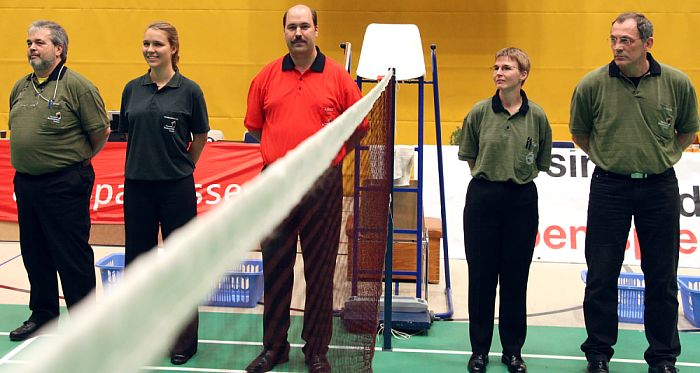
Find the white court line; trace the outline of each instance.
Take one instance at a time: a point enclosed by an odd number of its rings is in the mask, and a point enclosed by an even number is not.
[[[24,341],[18,346],[13,349],[9,352],[0,358],[0,366],[11,361],[12,358],[28,346],[35,340],[39,337],[37,336],[28,339]]]
[[[213,373],[246,373],[246,370],[230,370],[224,369],[204,368],[182,367],[177,367],[171,366],[167,367],[149,366],[145,366],[140,368],[140,370],[163,371],[181,371],[190,372]],[[12,364],[28,364],[32,362],[23,360],[12,360],[5,363]]]
[[[141,370],[153,370],[187,371],[209,373],[241,373],[245,370],[231,370],[207,368],[196,368],[178,367],[170,366],[166,367],[144,366]],[[393,348],[391,352],[448,355],[471,355],[472,351],[442,350],[420,349]],[[586,358],[582,356],[552,355],[536,354],[522,354],[524,358],[544,359],[553,360],[573,360],[586,362]],[[10,359],[38,337],[34,337],[25,341],[19,346],[3,357],[0,361],[0,365],[9,363],[12,364],[23,364],[29,362],[20,360],[12,360]],[[207,344],[230,345],[263,346],[262,342],[235,341],[217,340],[198,340],[198,343]],[[645,360],[613,358],[610,362],[633,364],[647,364]],[[676,362],[676,366],[693,367],[700,367],[700,363],[682,362]],[[332,345],[328,348],[345,350],[354,349],[362,349],[361,347],[351,346],[338,346]],[[303,344],[290,344],[290,347],[297,348],[303,347]],[[488,354],[491,356],[500,356],[500,353],[493,352]],[[383,351],[383,347],[375,347],[375,351]],[[9,332],[0,332],[0,335],[9,335]]]
[[[417,349],[406,349],[397,348],[390,350],[394,352],[411,353],[437,354],[452,355],[472,355],[471,351],[439,350]],[[527,358],[558,360],[571,360],[586,361],[586,357],[580,356],[552,355],[534,354],[522,354],[522,357]],[[630,359],[612,358],[611,362],[627,363],[632,364],[647,364],[645,360]],[[682,362],[676,362],[676,366],[696,367],[700,367],[700,363]],[[489,356],[501,356],[501,353],[491,352]],[[383,349],[378,346],[375,350],[380,351]]]
[[[199,343],[210,344],[235,345],[257,346],[261,346],[264,344],[261,342],[233,341],[215,340],[198,340]],[[328,349],[349,350],[360,350],[364,349],[363,347],[351,346],[340,346],[330,345]],[[290,347],[295,348],[301,348],[305,345],[301,344],[290,344]]]
[[[203,340],[199,339],[197,343],[212,344],[233,345],[242,345],[257,346],[261,346],[264,344],[261,342],[255,342],[237,341],[215,340]]]
[[[246,373],[246,370],[232,370],[220,369],[198,368],[176,367],[161,367],[149,366],[145,366],[140,368],[142,370],[165,371],[178,371],[195,372],[218,373]]]

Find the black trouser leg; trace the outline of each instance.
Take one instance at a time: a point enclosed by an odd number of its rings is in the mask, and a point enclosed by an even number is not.
[[[20,239],[20,247],[24,266],[27,272],[31,292],[30,294],[29,307],[32,313],[29,319],[40,324],[59,316],[59,310],[57,270],[49,251],[48,244],[40,224],[38,213],[35,207],[36,195],[39,189],[32,184],[30,180],[26,180],[21,174],[16,174],[14,180],[14,186],[17,202]]]
[[[185,225],[197,216],[197,210],[195,189],[193,176],[191,176],[175,181],[171,181],[172,187],[167,189],[162,201],[159,213],[163,238],[165,240],[169,237],[172,232]],[[182,354],[189,355],[193,354],[197,351],[198,331],[198,325],[199,317],[197,308],[195,308],[193,317],[183,328],[171,349],[172,354]]]
[[[469,328],[471,347],[473,353],[484,354],[488,353],[492,342],[494,320],[496,288],[498,280],[498,272],[501,258],[500,254],[501,242],[503,238],[502,223],[500,218],[502,213],[495,208],[499,204],[500,192],[490,187],[491,183],[487,181],[478,179],[472,179],[469,185],[466,197],[463,220],[465,249],[468,266],[468,294]]]
[[[20,226],[20,238],[22,250],[32,289],[30,300],[30,308],[33,314],[30,320],[43,322],[58,315],[58,292],[56,272],[60,275],[65,300],[68,307],[72,307],[88,295],[95,286],[94,253],[88,242],[90,230],[89,201],[94,181],[94,172],[91,166],[74,166],[54,173],[36,176],[17,173],[15,178]]]
[[[294,265],[296,257],[298,232],[297,207],[292,212],[261,244],[263,260],[264,289],[263,336],[264,349],[279,351],[285,349],[288,344],[288,332],[290,325],[290,310],[294,278]]]
[[[681,350],[677,326],[678,319],[677,276],[680,231],[679,227],[680,203],[677,179],[673,175],[660,179],[652,180],[641,185],[636,192],[636,207],[634,213],[634,220],[640,245],[642,269],[645,275],[645,313],[644,317],[645,331],[649,346],[643,355],[650,366],[662,364],[674,363]]]
[[[510,185],[508,195],[505,199],[509,200],[510,210],[504,217],[504,236],[499,274],[500,291],[499,296],[499,332],[504,354],[520,356],[527,335],[527,286],[538,226],[538,199],[536,186],[533,182],[523,185]]]
[[[125,185],[125,227],[127,236],[126,249],[127,263],[131,262],[139,255],[157,246],[158,223],[160,222],[164,241],[174,231],[183,226],[196,216],[196,197],[193,177],[191,175],[182,179],[163,181],[142,181],[126,180]],[[193,355],[197,350],[198,330],[198,312],[195,310],[192,320],[186,324],[171,349],[171,354]]]
[[[473,352],[479,354],[489,353],[493,332],[496,286],[500,281],[499,331],[504,353],[510,355],[520,355],[527,334],[526,313],[526,295],[530,264],[532,259],[538,223],[538,203],[537,190],[534,183],[520,185],[509,182],[493,182],[473,178],[468,189],[464,213],[465,246],[469,271],[469,303],[470,337]]]
[[[303,350],[306,356],[311,356],[315,354],[326,354],[332,337],[333,325],[332,317],[333,303],[333,282],[340,235],[342,207],[342,177],[339,168],[330,168],[321,178],[319,188],[315,189],[304,203],[304,209],[308,215],[308,221],[301,227],[300,238],[304,262],[304,270],[307,290],[302,338],[307,342]]]
[[[611,348],[617,343],[618,326],[617,306],[618,302],[617,287],[619,273],[624,259],[624,253],[631,223],[633,201],[629,181],[613,179],[594,172],[590,188],[586,237],[585,242],[585,252],[588,271],[583,306],[585,323],[588,336],[581,347],[589,361],[600,360],[609,361],[615,351]]]
[[[159,218],[158,214],[159,192],[152,189],[157,188],[155,182],[143,181],[126,179],[124,186],[124,206],[125,242],[125,262],[127,266],[133,262],[138,256],[156,247],[158,243]]]

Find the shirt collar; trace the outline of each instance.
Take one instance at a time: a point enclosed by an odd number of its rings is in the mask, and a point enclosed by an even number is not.
[[[62,79],[65,75],[65,74],[68,69],[67,67],[64,67],[64,62],[60,62],[53,70],[48,77],[43,83],[36,85],[39,87],[46,85],[49,81]],[[35,79],[38,82],[35,77],[34,73],[28,74],[27,80]],[[60,76],[58,75],[60,71]]]
[[[310,67],[310,70],[319,73],[323,72],[325,66],[326,58],[324,54],[320,50],[318,46],[316,46],[317,55],[315,59]],[[290,54],[289,53],[284,56],[282,64],[282,70],[285,71],[291,70],[295,68],[295,66]]]
[[[649,74],[653,76],[657,76],[661,74],[661,67],[659,63],[655,60],[650,52],[647,52],[647,59],[649,63]],[[609,76],[614,77],[621,77],[623,76],[618,66],[616,65],[614,60],[610,62],[608,68],[609,72]]]
[[[492,99],[491,105],[494,112],[495,113],[503,112],[509,114],[507,110],[504,107],[500,98],[498,89]],[[525,114],[529,111],[529,106],[528,99],[525,92],[521,88],[520,92],[522,99],[522,103],[518,112],[519,113]]]
[[[165,86],[173,88],[177,88],[180,87],[183,78],[179,71],[180,70],[176,70],[174,76],[170,80]],[[145,86],[147,85],[156,84],[152,80],[150,76],[150,68],[142,78],[141,85]]]

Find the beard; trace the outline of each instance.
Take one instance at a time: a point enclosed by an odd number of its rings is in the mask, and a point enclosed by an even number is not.
[[[55,61],[55,59],[50,59],[52,60],[42,58],[40,55],[38,60],[34,59],[34,60],[30,59],[29,62],[35,71],[45,71],[52,67]]]

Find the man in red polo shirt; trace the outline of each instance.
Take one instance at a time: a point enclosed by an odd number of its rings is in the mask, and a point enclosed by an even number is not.
[[[307,286],[304,323],[302,335],[306,343],[303,349],[310,372],[330,372],[330,364],[326,357],[332,333],[333,278],[340,234],[342,198],[342,178],[340,164],[349,146],[347,143],[316,185],[262,244],[265,287],[263,352],[246,367],[246,372],[266,372],[278,364],[288,361],[289,349],[287,334],[290,324],[290,308],[294,277],[293,273],[298,237],[300,238]],[[356,84],[342,67],[322,54],[314,43],[318,34],[317,13],[306,5],[298,5],[288,9],[283,18],[284,34],[289,53],[264,67],[251,83],[245,125],[251,134],[260,140],[264,164],[269,165],[318,131],[361,98],[361,93]],[[367,129],[364,123],[354,138],[358,138]]]

